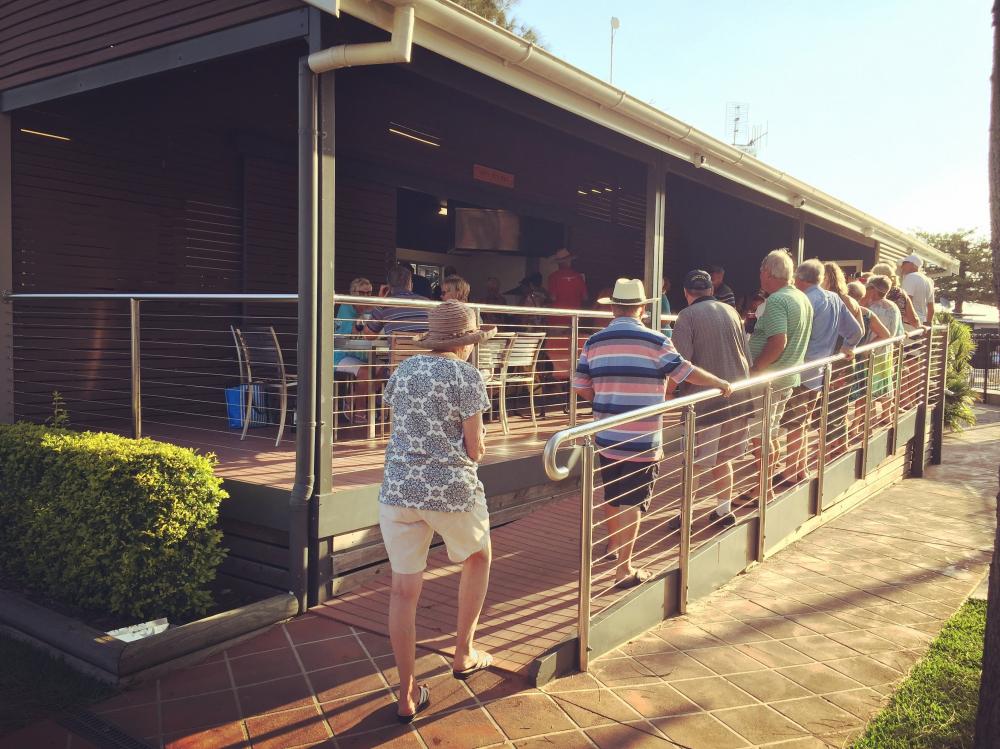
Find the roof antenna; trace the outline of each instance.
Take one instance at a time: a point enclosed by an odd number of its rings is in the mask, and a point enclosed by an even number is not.
[[[745,102],[726,102],[726,136],[732,145],[750,155],[756,157],[764,144],[766,144],[768,132],[766,123],[762,125],[750,125],[749,118],[750,104]]]

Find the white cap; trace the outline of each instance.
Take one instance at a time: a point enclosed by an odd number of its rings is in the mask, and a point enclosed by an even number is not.
[[[923,264],[923,260],[919,256],[915,254],[911,254],[901,260],[901,264],[904,263],[911,263],[919,270]]]

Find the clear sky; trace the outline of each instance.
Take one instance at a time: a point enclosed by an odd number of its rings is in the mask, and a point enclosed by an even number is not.
[[[521,0],[513,11],[520,20],[538,28],[550,52],[583,69],[607,80],[611,15],[622,21],[615,40],[614,84],[715,137],[726,139],[726,102],[749,102],[750,123],[767,124],[768,136],[759,158],[901,229],[940,232],[972,227],[989,234],[987,174],[989,87],[992,38],[990,0],[742,0]]]

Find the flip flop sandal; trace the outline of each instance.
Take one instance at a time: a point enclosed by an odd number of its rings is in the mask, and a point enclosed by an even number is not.
[[[418,705],[417,703],[414,713],[406,715],[397,713],[396,717],[399,723],[404,724],[412,723],[415,717],[420,713],[430,707],[431,703],[429,688],[425,685],[420,686]]]
[[[649,580],[652,575],[648,570],[643,569],[639,569],[634,571],[631,575],[616,582],[613,587],[620,589],[630,589],[639,585]]]
[[[474,665],[463,670],[453,670],[453,677],[460,680],[465,681],[477,672],[485,670],[493,665],[493,657],[488,653],[473,649],[472,652],[475,656],[475,661]]]

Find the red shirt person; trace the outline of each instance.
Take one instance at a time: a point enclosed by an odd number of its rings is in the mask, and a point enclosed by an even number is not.
[[[588,296],[585,276],[572,268],[573,255],[565,248],[561,248],[551,257],[558,263],[558,268],[547,277],[547,286],[553,308],[582,309]],[[559,382],[568,378],[572,363],[569,357],[569,330],[558,330],[564,328],[568,329],[572,323],[569,317],[555,316],[546,318],[546,322],[550,327],[544,348],[553,366],[552,376]],[[568,396],[568,384],[564,394]]]

